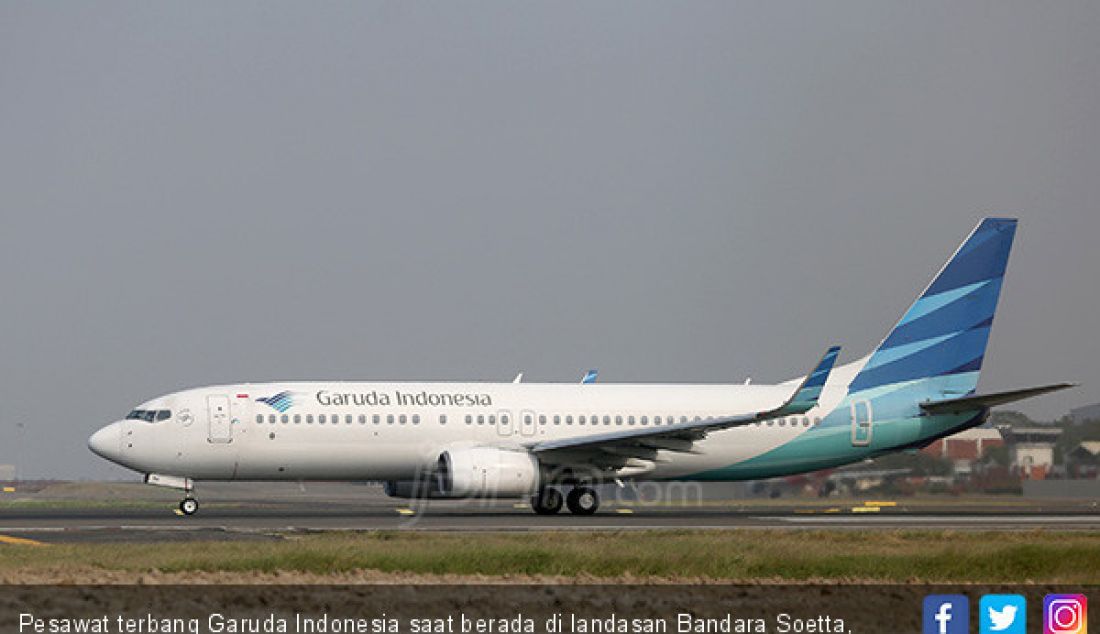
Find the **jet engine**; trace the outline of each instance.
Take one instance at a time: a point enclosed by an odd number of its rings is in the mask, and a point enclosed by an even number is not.
[[[445,497],[466,497],[481,498],[486,497],[519,498],[533,494],[538,490],[540,482],[540,468],[538,459],[525,451],[500,449],[492,447],[469,447],[444,451],[439,457],[437,465],[438,484],[439,490]]]

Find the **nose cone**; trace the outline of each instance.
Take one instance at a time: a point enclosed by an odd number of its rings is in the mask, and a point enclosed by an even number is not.
[[[93,434],[88,440],[89,449],[96,454],[106,459],[113,461],[117,461],[120,455],[122,436],[122,426],[120,422],[115,422],[100,429]]]

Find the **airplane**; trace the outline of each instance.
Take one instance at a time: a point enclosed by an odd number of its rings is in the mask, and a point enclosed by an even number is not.
[[[144,475],[145,483],[182,490],[181,514],[197,512],[196,481],[383,481],[387,494],[402,498],[485,498],[528,499],[536,514],[555,514],[564,506],[575,515],[592,515],[599,508],[598,483],[648,480],[731,481],[787,476],[859,462],[892,452],[914,449],[985,422],[991,407],[1075,386],[1061,383],[1001,393],[977,394],[976,388],[1018,221],[1007,218],[983,219],[874,351],[856,361],[834,368],[840,349],[832,346],[806,375],[775,385],[758,384],[464,383],[309,382],[218,385],[176,392],[152,399],[94,433],[87,442],[93,453]]]

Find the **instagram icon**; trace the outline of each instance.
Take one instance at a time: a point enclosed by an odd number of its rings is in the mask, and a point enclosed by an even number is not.
[[[1087,600],[1084,595],[1074,594],[1054,594],[1045,596],[1043,606],[1044,628],[1044,634],[1087,634]]]

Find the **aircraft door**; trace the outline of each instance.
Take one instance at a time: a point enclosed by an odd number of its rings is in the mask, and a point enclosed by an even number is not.
[[[232,443],[232,425],[230,417],[230,404],[228,395],[211,395],[207,397],[208,413],[208,441],[212,443]]]
[[[866,400],[859,400],[851,403],[851,445],[859,447],[870,446],[873,436],[873,409],[870,401]]]

